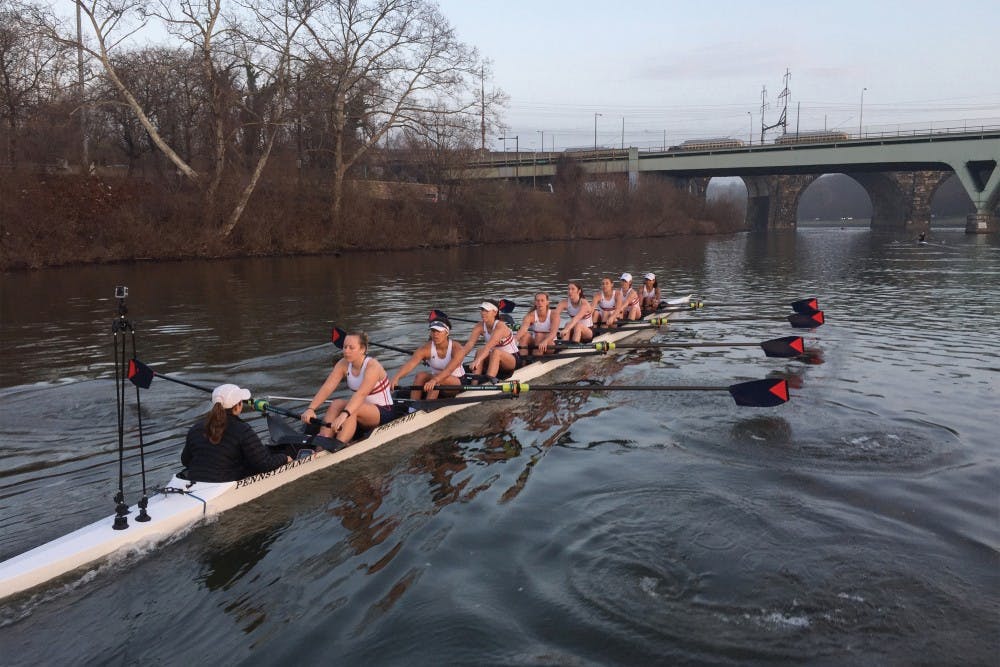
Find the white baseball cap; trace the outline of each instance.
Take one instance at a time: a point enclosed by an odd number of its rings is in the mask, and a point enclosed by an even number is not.
[[[244,389],[234,384],[224,384],[215,388],[212,394],[212,402],[221,404],[224,409],[230,409],[240,402],[251,399],[251,393],[248,389]]]
[[[450,332],[450,326],[446,322],[439,320],[435,320],[430,322],[429,327],[430,330],[438,330],[448,332]]]
[[[498,312],[498,307],[494,304],[488,301],[483,301],[480,306],[480,310],[484,310]]]
[[[631,274],[627,272],[626,272],[622,274],[621,273],[620,280],[625,281],[632,282],[633,278]]]
[[[654,280],[656,279],[655,274],[649,272],[644,275],[644,279],[649,280]]]

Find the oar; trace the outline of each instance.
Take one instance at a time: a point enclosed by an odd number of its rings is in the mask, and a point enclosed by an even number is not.
[[[495,400],[508,400],[516,398],[518,395],[514,393],[500,393],[495,395],[483,396],[466,396],[453,398],[433,399],[410,399],[408,398],[396,399],[397,403],[401,402],[428,411],[442,407],[446,407],[451,405],[472,404]],[[422,390],[423,386],[413,386],[409,387],[400,387],[401,389],[414,390]],[[491,387],[483,386],[481,387],[462,387],[463,391],[474,388],[479,388],[486,389]]]
[[[479,323],[481,320],[459,317],[452,317],[443,311],[436,309],[432,309],[429,314],[428,321],[432,321],[444,319],[472,323]],[[501,300],[501,304],[508,308],[505,310],[501,309],[499,317],[513,329],[517,329],[519,325],[514,320],[508,313],[512,311],[514,307],[514,302],[506,300]]]
[[[661,301],[661,307],[657,309],[657,312],[681,312],[708,307],[749,307],[753,305],[747,302],[717,302],[711,301],[707,302],[700,300],[691,300],[687,306],[673,306],[665,301]],[[789,304],[792,309],[797,313],[808,315],[819,311],[818,301],[816,297],[811,297],[794,301]]]
[[[752,321],[780,321],[786,318],[793,328],[815,328],[825,323],[824,311],[816,311],[810,314],[796,313],[787,316],[787,318],[763,316],[755,316],[712,318],[701,318],[675,321],[671,321],[666,318],[650,318],[647,324],[638,323],[634,326],[625,325],[621,328],[644,328],[666,326],[673,323],[687,325],[705,322],[729,322]]]
[[[557,348],[568,349],[588,349],[595,353],[603,353],[617,349],[648,349],[671,348],[724,347],[761,347],[767,357],[796,357],[804,354],[804,340],[798,336],[789,336],[761,342],[698,342],[686,343],[682,342],[660,343],[651,342],[643,343],[624,343],[608,342],[584,343],[573,343],[561,341],[556,342]],[[531,344],[528,348],[534,348],[538,346]],[[568,356],[562,353],[558,356]]]
[[[566,385],[535,385],[527,383],[508,381],[498,383],[494,385],[484,385],[463,387],[463,391],[498,391],[515,395],[529,391],[715,391],[728,391],[738,405],[757,407],[771,407],[783,404],[789,400],[788,385],[786,379],[766,379],[739,383],[727,386],[710,386],[688,385],[671,386],[657,385],[592,385],[588,386]]]
[[[339,349],[343,348],[345,338],[348,334],[344,329],[334,326],[331,330],[331,342]],[[399,352],[410,356],[414,351],[372,341],[369,341],[369,345]]]
[[[189,382],[160,373],[144,363],[134,358],[129,361],[128,372],[128,379],[137,386],[145,389],[150,387],[152,380],[156,377],[205,392],[211,393],[215,390],[210,387]],[[264,413],[268,411],[301,420],[301,414],[271,405],[267,400],[251,398],[246,402],[250,408]],[[330,424],[323,422],[317,418],[312,418],[309,422],[320,425],[329,426]]]

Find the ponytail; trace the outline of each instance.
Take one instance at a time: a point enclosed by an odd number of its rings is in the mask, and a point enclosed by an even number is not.
[[[208,440],[213,444],[218,444],[221,440],[227,424],[228,416],[231,411],[224,408],[221,403],[214,403],[206,418],[205,429]]]

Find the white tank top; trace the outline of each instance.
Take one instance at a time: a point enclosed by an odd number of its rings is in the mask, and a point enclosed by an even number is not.
[[[383,375],[382,379],[378,381],[369,394],[365,398],[365,402],[380,406],[389,406],[393,404],[391,393],[391,385],[387,375]],[[353,373],[353,366],[349,361],[347,372],[347,385],[350,390],[356,392],[361,386],[364,376],[366,368],[370,358],[366,356],[361,367],[360,373],[356,376]]]
[[[626,307],[631,307],[639,303],[639,297],[634,288],[630,288],[627,292],[622,292],[622,298],[624,302]]]
[[[601,310],[606,312],[610,312],[615,310],[615,291],[613,290],[611,295],[609,298],[605,298],[602,291],[600,300],[598,301],[598,305]]]
[[[532,326],[534,333],[549,333],[551,330],[551,317],[552,311],[546,309],[545,314],[545,319],[543,320],[539,319],[538,311],[534,310],[535,316],[535,320]]]
[[[430,357],[428,361],[428,366],[436,372],[442,372],[451,362],[454,349],[455,341],[449,339],[447,354],[443,357],[438,357],[436,345],[430,341]],[[462,377],[464,374],[464,370],[460,364],[452,371],[451,375],[457,377]]]
[[[581,298],[578,305],[574,307],[571,300],[567,299],[566,303],[567,303],[566,309],[568,314],[572,318],[576,316],[584,306],[585,300]],[[593,327],[593,323],[592,314],[588,314],[585,318],[582,319],[578,322],[586,327]]]
[[[518,354],[518,347],[514,337],[513,333],[508,333],[508,335],[499,341],[495,348],[514,354]],[[499,318],[495,320],[492,328],[488,330],[486,323],[483,321],[483,337],[488,341],[491,337],[497,326],[502,323]]]
[[[642,296],[643,300],[649,299],[655,297],[657,288],[655,287],[650,291],[646,290],[644,285],[642,291]]]

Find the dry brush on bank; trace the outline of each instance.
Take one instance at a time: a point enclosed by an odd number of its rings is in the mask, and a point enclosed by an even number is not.
[[[734,205],[704,203],[665,184],[650,183],[632,192],[618,182],[592,190],[569,187],[550,193],[506,183],[488,182],[451,187],[445,200],[434,202],[404,189],[391,199],[374,198],[367,187],[349,187],[345,193],[345,216],[331,223],[329,191],[277,178],[265,178],[249,204],[244,222],[229,239],[221,240],[213,227],[206,226],[198,212],[203,200],[197,190],[181,184],[170,189],[136,177],[33,173],[14,173],[0,182],[0,270],[29,269],[71,264],[195,258],[312,254],[360,250],[397,250],[482,243],[510,243],[582,238],[617,238],[734,232],[743,229],[742,217]]]

